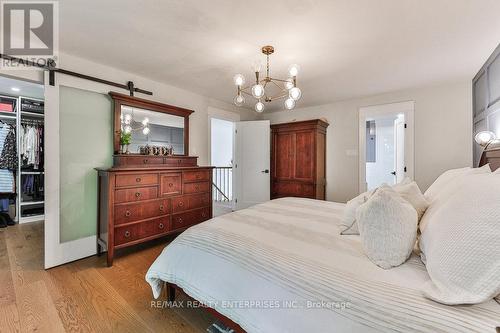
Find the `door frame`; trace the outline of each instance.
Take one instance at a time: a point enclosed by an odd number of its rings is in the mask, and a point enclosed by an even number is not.
[[[415,101],[405,101],[401,102],[398,102],[360,107],[358,115],[359,124],[358,128],[359,140],[359,149],[358,168],[359,172],[358,183],[358,189],[360,194],[366,191],[366,118],[375,117],[392,114],[403,113],[405,116],[406,131],[405,136],[405,158],[407,171],[406,172],[406,176],[413,180],[415,172],[414,167],[414,121]]]

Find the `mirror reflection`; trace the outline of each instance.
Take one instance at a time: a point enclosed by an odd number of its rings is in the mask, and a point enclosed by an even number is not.
[[[121,153],[156,155],[184,155],[184,117],[122,105],[120,118],[121,126],[121,132],[120,145]]]

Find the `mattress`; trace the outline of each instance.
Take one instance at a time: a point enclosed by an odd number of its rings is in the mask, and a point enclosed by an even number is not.
[[[188,229],[166,247],[147,272],[146,279],[152,288],[154,297],[158,297],[165,282],[175,283],[189,295],[237,323],[248,332],[482,332],[495,332],[495,326],[500,326],[500,305],[494,301],[472,306],[448,306],[436,303],[423,297],[420,288],[430,278],[418,255],[414,254],[401,266],[388,270],[381,269],[370,261],[364,253],[358,236],[341,236],[338,228],[345,204],[298,198],[282,198],[218,217]]]

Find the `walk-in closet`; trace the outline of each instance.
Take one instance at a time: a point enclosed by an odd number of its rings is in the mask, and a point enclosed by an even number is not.
[[[0,76],[0,227],[7,227],[16,223],[22,223],[40,221],[44,219],[44,136],[44,113],[43,86],[31,82],[16,80]]]

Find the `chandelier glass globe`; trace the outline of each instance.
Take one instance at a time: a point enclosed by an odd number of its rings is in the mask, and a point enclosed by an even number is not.
[[[290,76],[293,77],[297,76],[297,73],[298,75],[300,69],[299,65],[295,64],[293,64],[289,66],[288,71]]]
[[[127,134],[131,133],[132,129],[130,125],[126,125],[124,128],[124,132]]]
[[[285,80],[284,84],[284,88],[287,90],[289,90],[293,88],[294,86],[293,80],[290,78],[286,80]]]
[[[144,127],[142,132],[143,132],[144,135],[148,135],[150,132],[150,131],[149,127]]]
[[[284,105],[287,110],[290,110],[294,108],[295,106],[295,100],[291,99],[293,98],[289,98],[285,100]]]
[[[132,119],[131,115],[130,114],[126,114],[124,117],[124,120],[125,124],[130,124]]]
[[[262,113],[264,111],[265,107],[263,103],[259,101],[260,102],[257,102],[255,106],[255,110],[259,113]]]
[[[235,97],[233,101],[236,106],[242,106],[244,104],[245,100],[243,95],[240,94],[236,96]]]
[[[243,75],[239,74],[236,74],[233,79],[235,85],[237,86],[241,86],[245,83],[245,79]]]
[[[263,86],[259,84],[255,84],[252,88],[252,94],[254,97],[259,99],[260,98],[264,96],[265,91]]]
[[[301,90],[297,87],[293,87],[293,88],[289,90],[289,97],[295,101],[299,100],[301,97]]]
[[[142,124],[145,126],[149,123],[149,119],[150,118],[146,117],[142,120]]]

